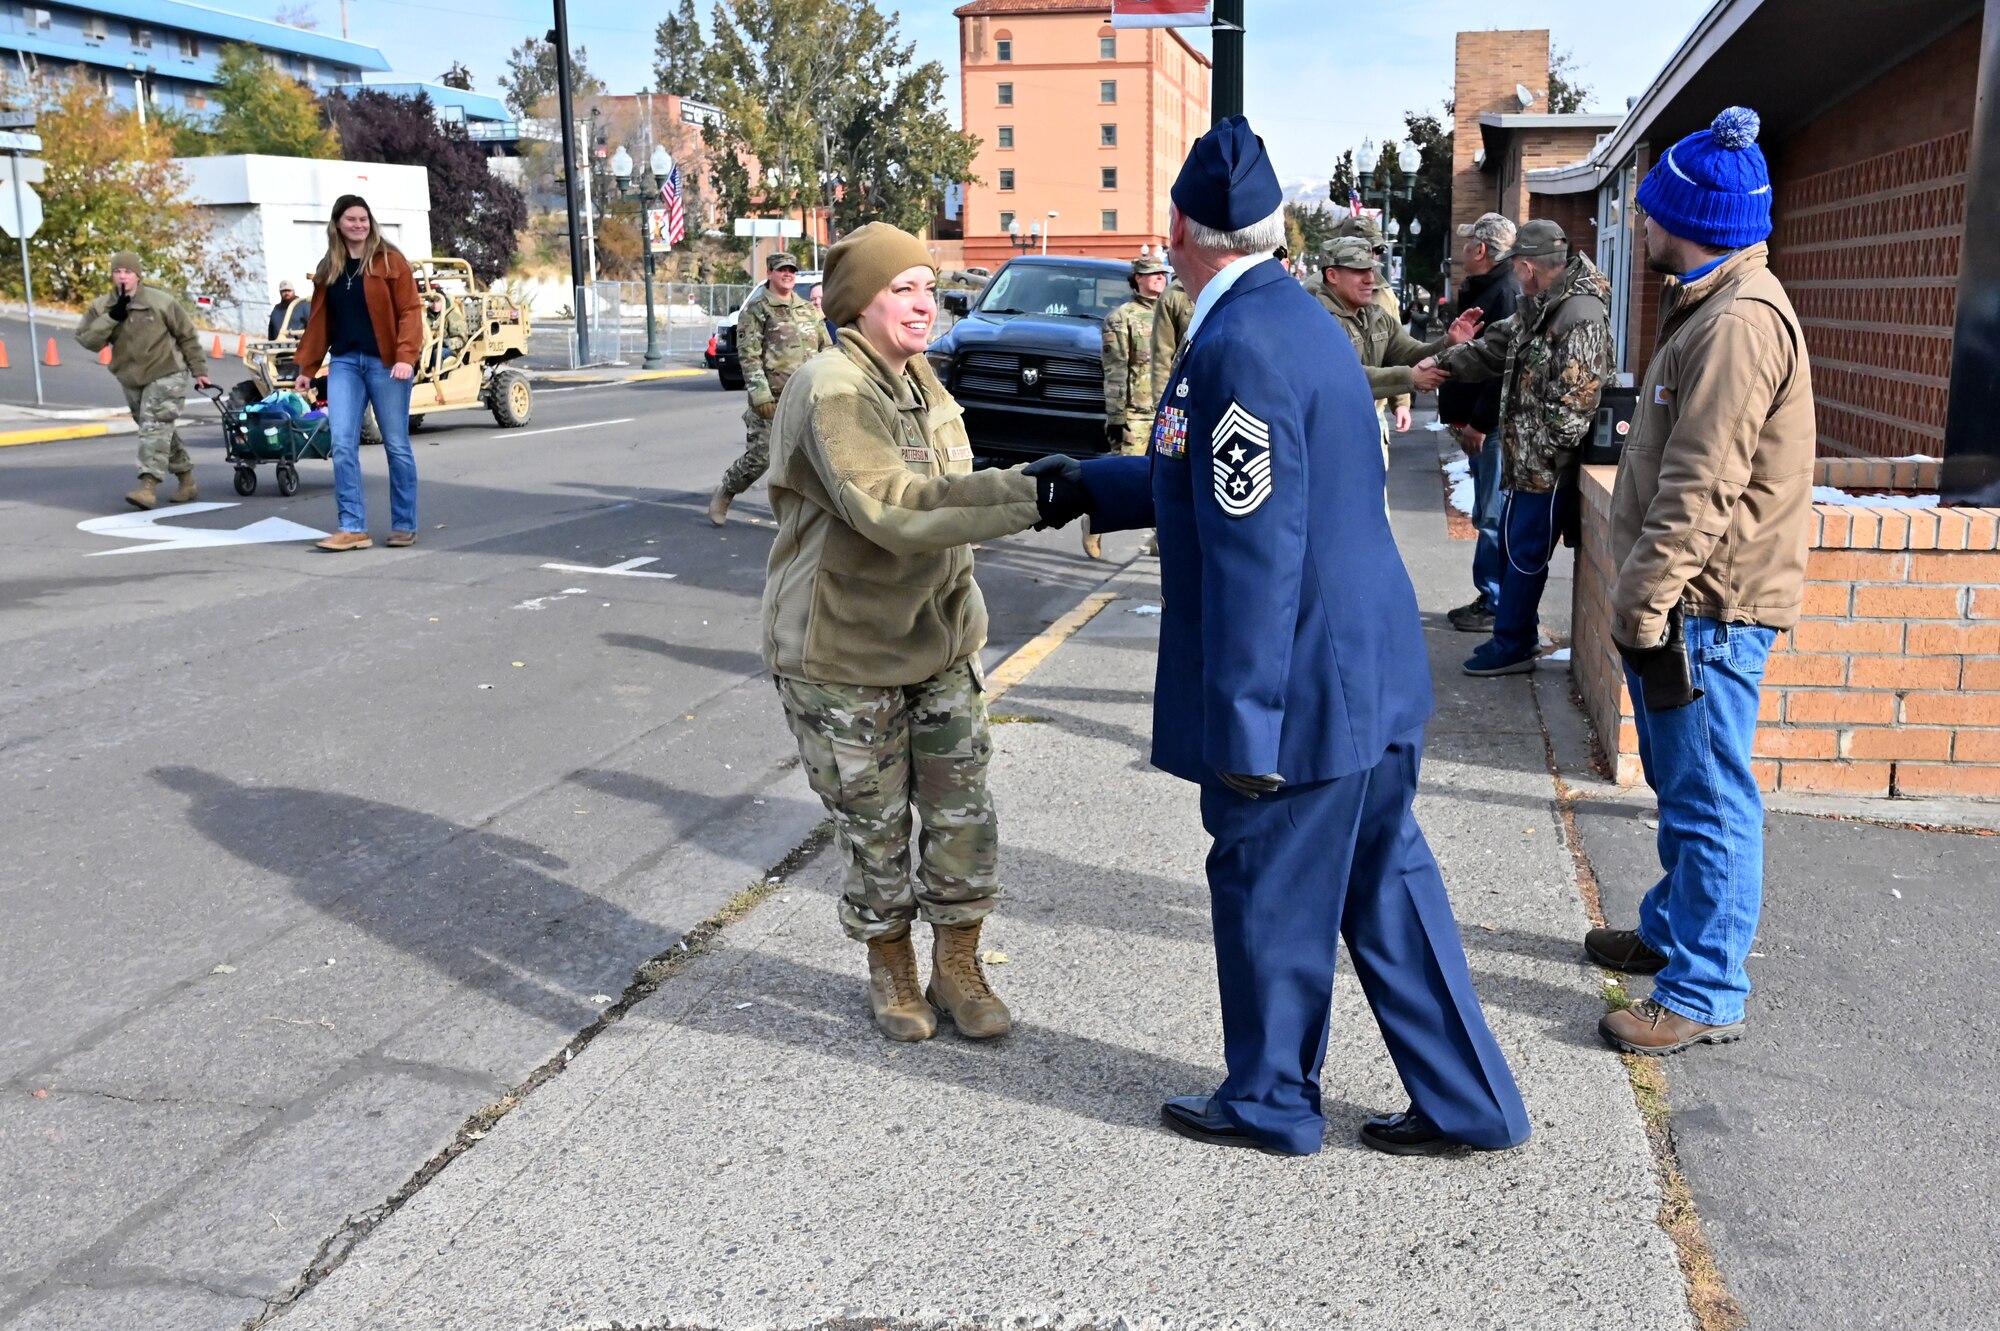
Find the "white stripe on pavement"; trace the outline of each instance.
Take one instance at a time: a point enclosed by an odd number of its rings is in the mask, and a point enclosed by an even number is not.
[[[517,438],[550,433],[601,427],[625,423],[631,423],[637,418],[620,418],[558,427],[549,427],[541,429],[508,432],[508,437]]]

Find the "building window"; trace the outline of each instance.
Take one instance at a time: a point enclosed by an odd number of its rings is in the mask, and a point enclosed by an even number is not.
[[[1014,106],[1014,88],[1012,82],[1002,82],[997,85],[997,101],[1000,106]]]
[[[1103,36],[1099,38],[1100,48],[1099,58],[1103,60],[1115,60],[1117,56],[1115,36]]]
[[[1011,39],[998,39],[996,43],[996,59],[1000,62],[1012,62],[1012,48],[1013,44]]]
[[[42,8],[25,8],[23,14],[29,28],[34,31],[50,31],[52,24],[52,17],[49,10]]]
[[[1015,170],[1010,168],[1004,168],[999,170],[999,190],[1003,192],[1012,192],[1015,188]]]
[[[201,52],[200,37],[190,33],[181,33],[178,39],[180,53],[185,57],[192,59],[199,59]]]
[[[305,59],[303,63],[303,79],[309,83],[317,81],[318,77],[316,62],[311,59]]]
[[[1118,228],[1118,214],[1116,210],[1102,210],[1100,217],[1100,229],[1104,232],[1116,232]]]
[[[186,109],[199,111],[207,109],[208,100],[204,94],[197,92],[190,92],[186,95],[185,102]]]
[[[1118,172],[1116,167],[1103,167],[1101,171],[1101,188],[1107,190],[1116,190],[1118,186]]]
[[[102,15],[84,15],[82,22],[82,36],[88,41],[101,43],[108,38],[108,24]]]
[[[150,28],[135,25],[131,25],[130,29],[131,45],[139,49],[151,49],[153,45],[153,36]]]
[[[1117,84],[1115,80],[1105,80],[1100,82],[1100,104],[1114,104],[1117,100]]]
[[[1014,136],[1014,128],[1010,126],[1000,126],[998,130],[998,149],[1011,149],[1015,147]]]
[[[1016,222],[1016,215],[1014,211],[1008,210],[1002,210],[999,215],[1000,231],[1005,232],[1011,231]]]
[[[1117,126],[1113,124],[1105,124],[1100,126],[1100,147],[1116,147],[1118,142]]]

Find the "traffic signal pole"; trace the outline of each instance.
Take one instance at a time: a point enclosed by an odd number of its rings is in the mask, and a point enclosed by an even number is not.
[[[571,62],[566,0],[554,0],[554,27],[547,36],[555,47],[562,148],[565,161],[564,177],[573,290],[573,310],[576,326],[577,364],[590,364],[589,323],[585,298],[584,275],[587,270],[579,218],[580,203],[577,179],[578,169],[588,169],[588,163],[579,165],[573,109]]]
[[[1212,124],[1218,123],[1230,116],[1243,114],[1244,105],[1244,0],[1215,0],[1212,48],[1212,83],[1211,88]]]

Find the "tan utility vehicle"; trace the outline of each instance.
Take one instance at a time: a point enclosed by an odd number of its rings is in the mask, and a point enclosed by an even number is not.
[[[525,373],[511,363],[526,356],[530,329],[529,311],[505,294],[483,289],[464,260],[449,258],[411,260],[424,306],[424,339],[412,386],[410,428],[414,433],[434,414],[475,409],[488,410],[501,427],[516,428],[529,424],[533,410],[532,387]],[[295,351],[303,328],[294,324],[289,313],[276,339],[250,339],[241,359],[253,377],[232,390],[243,406],[293,384],[296,377]],[[363,418],[363,441],[381,442],[371,408]],[[316,397],[324,398],[324,369]]]

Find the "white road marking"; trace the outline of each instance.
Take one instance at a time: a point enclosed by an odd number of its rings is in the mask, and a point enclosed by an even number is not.
[[[583,423],[567,426],[531,430],[506,432],[507,436],[515,438],[558,432],[595,428],[633,422],[637,418],[619,418],[617,419]]]
[[[678,574],[670,573],[639,571],[645,565],[658,563],[657,557],[640,557],[607,567],[595,567],[561,563],[543,563],[540,568],[560,571],[642,578],[675,579]]]
[[[139,511],[79,521],[77,528],[87,533],[143,542],[148,544],[89,552],[89,557],[167,550],[209,548],[249,544],[320,540],[330,534],[280,518],[266,518],[239,529],[164,528],[154,525],[165,519],[240,507],[233,501],[185,504],[166,511]]]

